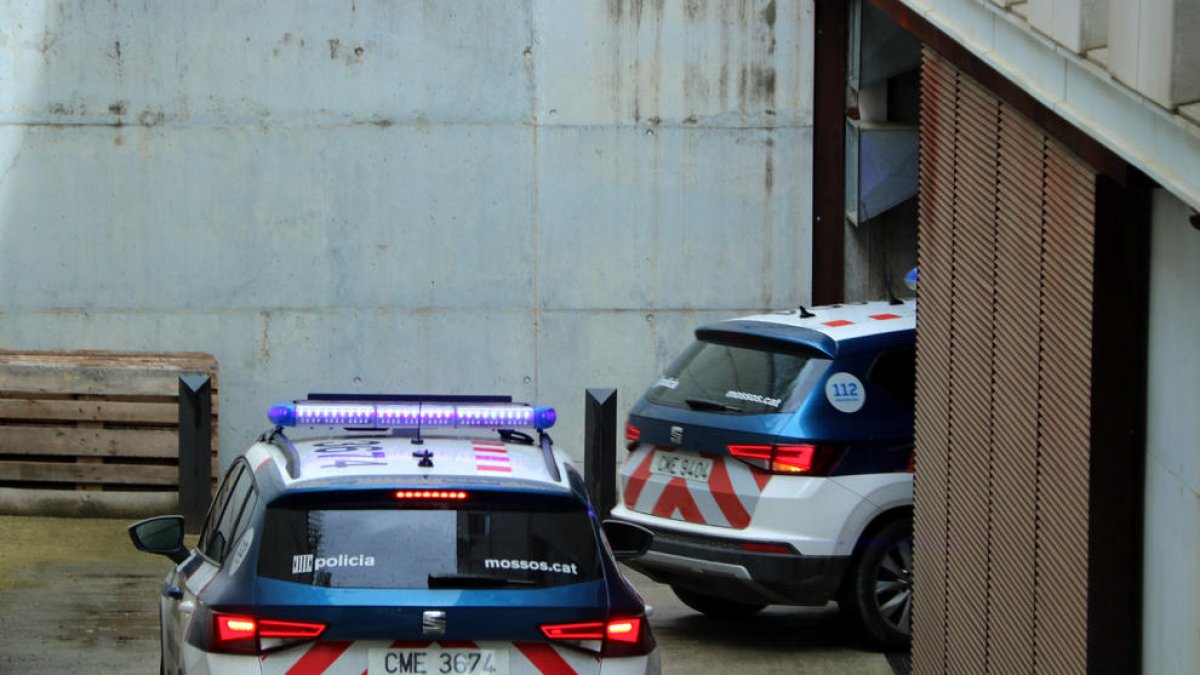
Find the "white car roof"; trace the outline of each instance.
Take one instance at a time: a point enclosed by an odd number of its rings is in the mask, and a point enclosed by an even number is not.
[[[819,332],[838,342],[851,339],[898,331],[916,329],[916,300],[905,300],[902,304],[894,305],[886,301],[839,304],[806,308],[813,316],[802,317],[800,309],[739,317],[730,321],[753,321],[805,328]]]
[[[412,484],[430,478],[453,481],[539,484],[545,488],[569,490],[568,477],[569,458],[560,449],[552,448],[550,453],[556,470],[556,477],[540,445],[502,441],[496,433],[488,437],[424,435],[420,444],[414,443],[412,437],[404,435],[336,435],[289,440],[264,441],[257,443],[246,452],[247,461],[256,474],[271,464],[276,466],[287,490],[303,487],[308,484],[345,484],[349,486],[367,483],[394,482],[398,484]],[[295,460],[289,457],[288,443],[295,450]],[[431,466],[420,466],[427,453]]]

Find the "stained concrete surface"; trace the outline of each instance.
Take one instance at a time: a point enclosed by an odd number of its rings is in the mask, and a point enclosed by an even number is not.
[[[157,597],[170,561],[134,550],[125,531],[129,521],[0,516],[0,674],[83,673],[155,673],[159,655]],[[628,575],[654,610],[651,621],[662,655],[664,674],[741,672],[759,674],[893,674],[886,655],[864,650],[854,634],[840,621],[835,608],[770,608],[747,619],[718,620],[696,614],[681,604],[667,588],[631,571]]]

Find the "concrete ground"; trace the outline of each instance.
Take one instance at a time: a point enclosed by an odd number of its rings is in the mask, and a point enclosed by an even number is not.
[[[154,673],[159,657],[157,599],[169,560],[135,551],[124,529],[131,521],[0,516],[0,673]],[[840,622],[835,608],[770,608],[748,619],[721,621],[698,615],[682,605],[667,588],[630,571],[630,576],[654,611],[651,622],[661,649],[664,673],[753,673],[894,675],[887,656],[864,650],[852,633]]]
[[[127,521],[0,516],[0,673],[156,673],[159,659],[158,643],[157,598],[169,560],[135,551],[125,531]]]
[[[629,576],[654,611],[651,620],[661,651],[664,674],[723,673],[741,672],[750,675],[833,674],[894,675],[886,655],[866,650],[852,632],[840,619],[836,606],[820,608],[770,607],[748,618],[721,620],[699,614],[683,605],[666,586],[652,581],[636,572],[628,571]]]

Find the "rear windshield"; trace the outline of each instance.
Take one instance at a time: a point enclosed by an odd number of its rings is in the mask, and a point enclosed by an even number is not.
[[[785,411],[797,405],[808,393],[828,364],[828,359],[798,350],[773,349],[765,346],[734,345],[702,340],[690,345],[649,389],[645,397],[653,403],[733,414],[765,414]]]
[[[326,509],[271,505],[267,511],[258,570],[260,576],[319,587],[419,589],[436,588],[512,588],[549,587],[595,580],[601,576],[594,530],[585,510],[521,510],[480,508],[446,509],[395,508],[383,509]]]

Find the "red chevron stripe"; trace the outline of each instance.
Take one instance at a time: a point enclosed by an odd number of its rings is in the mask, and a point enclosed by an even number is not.
[[[696,523],[707,524],[686,486],[686,482],[683,478],[675,477],[668,481],[652,512],[656,516],[670,518],[677,509],[685,521]]]
[[[625,487],[624,494],[625,505],[631,510],[635,507],[637,500],[645,486],[650,474],[650,467],[654,454],[654,450],[650,450],[644,459],[635,469],[630,476]]]
[[[714,461],[708,485],[710,491],[729,524],[732,528],[743,529],[749,525],[751,517],[737,495],[730,478],[724,460],[719,458]]]
[[[576,675],[576,671],[567,662],[553,647],[545,643],[517,642],[513,645],[544,675]]]
[[[316,643],[287,671],[287,675],[320,675],[342,655],[351,645],[352,641],[324,641]]]

